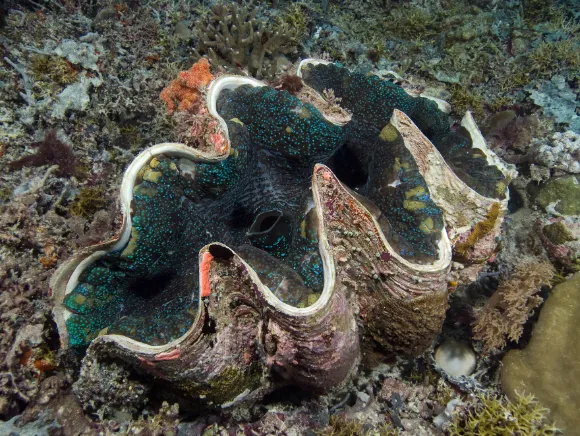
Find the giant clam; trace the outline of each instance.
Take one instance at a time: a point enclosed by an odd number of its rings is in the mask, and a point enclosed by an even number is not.
[[[447,305],[447,281],[453,255],[465,262],[482,262],[492,255],[506,206],[510,170],[486,146],[469,113],[459,131],[451,132],[447,117],[432,100],[408,95],[402,88],[373,76],[365,76],[325,62],[302,61],[299,72],[310,95],[323,100],[325,91],[332,90],[341,107],[331,114],[253,79],[226,75],[213,80],[205,96],[208,113],[218,121],[226,141],[223,154],[203,152],[179,143],[161,143],[142,152],[125,171],[120,198],[125,220],[117,239],[78,252],[55,273],[50,284],[56,301],[54,312],[63,346],[122,359],[172,384],[175,389],[223,405],[289,383],[322,391],[341,383],[353,373],[364,354],[376,351],[417,355],[427,348],[441,328]]]

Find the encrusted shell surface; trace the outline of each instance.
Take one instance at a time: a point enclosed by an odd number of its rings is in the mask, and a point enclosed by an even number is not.
[[[184,335],[164,345],[149,345],[121,335],[103,333],[91,342],[88,354],[120,358],[157,377],[167,380],[177,390],[203,398],[208,402],[223,405],[266,392],[275,385],[290,383],[317,390],[326,390],[338,385],[354,372],[364,351],[380,348],[388,352],[418,354],[428,347],[440,330],[447,306],[447,282],[452,256],[452,247],[447,231],[456,240],[480,220],[485,220],[493,203],[466,187],[452,172],[436,149],[403,113],[396,111],[391,122],[415,158],[436,202],[444,211],[447,230],[441,229],[438,258],[430,263],[413,263],[403,258],[390,244],[370,209],[324,165],[316,164],[312,177],[312,193],[318,220],[319,249],[324,269],[324,288],[317,301],[306,308],[294,307],[279,300],[247,262],[232,249],[217,242],[206,246],[199,252],[199,264],[191,267],[199,270],[200,282],[208,285],[199,291],[200,305],[195,321]],[[133,191],[140,169],[158,155],[177,156],[201,162],[217,162],[227,157],[198,152],[183,144],[164,142],[142,152],[127,169],[121,186],[120,197],[124,219],[118,237],[111,241],[82,250],[60,267],[50,282],[55,300],[54,312],[64,348],[68,343],[66,320],[70,314],[63,304],[64,297],[74,289],[82,272],[106,253],[123,248],[130,240]],[[216,110],[217,97],[222,90],[244,85],[263,86],[262,82],[235,76],[221,76],[210,85],[207,100],[208,110],[220,123],[227,137],[227,126]],[[445,194],[459,192],[465,197],[462,204]],[[500,215],[493,227],[495,239],[501,220]]]
[[[395,109],[391,123],[403,137],[407,147],[414,157],[422,174],[430,188],[431,197],[443,211],[449,238],[452,242],[458,259],[464,262],[482,262],[488,260],[495,250],[497,245],[496,237],[500,234],[510,195],[500,200],[486,197],[478,193],[457,177],[431,142],[403,112]],[[483,149],[488,157],[488,162],[499,167],[510,178],[515,176],[515,170],[502,162],[486,145],[470,113],[468,111],[463,119],[474,141],[474,147]]]

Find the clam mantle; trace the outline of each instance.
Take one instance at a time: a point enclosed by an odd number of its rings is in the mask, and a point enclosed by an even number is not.
[[[141,153],[124,173],[120,196],[124,220],[118,238],[81,251],[60,267],[50,282],[55,299],[54,312],[63,345],[122,359],[173,384],[174,388],[221,405],[266,392],[279,384],[291,383],[322,391],[337,385],[354,372],[366,352],[420,354],[440,331],[447,305],[447,279],[453,255],[463,262],[483,262],[493,253],[507,204],[507,187],[511,171],[486,146],[469,112],[459,132],[451,132],[446,116],[431,99],[408,96],[402,88],[374,77],[364,76],[324,62],[308,60],[300,63],[299,71],[309,95],[309,103],[246,77],[222,76],[212,81],[206,96],[207,112],[218,121],[226,141],[223,154],[206,153],[178,143],[157,144]],[[328,108],[328,90],[332,90],[341,108]]]

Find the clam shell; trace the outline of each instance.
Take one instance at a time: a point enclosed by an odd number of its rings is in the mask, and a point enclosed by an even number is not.
[[[478,193],[457,177],[431,142],[419,129],[408,116],[396,109],[390,122],[403,137],[406,147],[414,157],[421,173],[430,188],[430,194],[435,203],[443,210],[448,234],[457,254],[458,248],[462,250],[458,258],[467,263],[477,263],[486,261],[495,251],[502,224],[507,210],[509,195],[502,199],[488,198]],[[469,111],[463,119],[473,139],[474,147],[482,149],[487,157],[488,163],[498,166],[508,177],[513,175],[513,169],[503,164],[500,158],[487,147]],[[485,234],[480,236],[475,234],[482,225],[481,223],[486,223]]]
[[[478,193],[461,180],[457,176],[431,142],[404,112],[395,109],[390,123],[396,128],[403,137],[407,148],[411,152],[419,166],[420,172],[429,186],[432,199],[443,210],[449,237],[454,247],[455,260],[466,264],[486,262],[495,252],[503,221],[507,211],[509,192],[507,185],[518,175],[515,166],[505,162],[489,148],[470,112],[466,112],[460,124],[469,134],[473,149],[478,149],[485,155],[487,164],[498,169],[505,177],[505,196],[501,199],[486,197]],[[332,62],[316,59],[306,59],[300,62],[297,73],[301,78],[308,65],[328,65]],[[411,97],[422,97],[434,101],[442,112],[449,113],[451,108],[447,102],[426,95],[411,93],[405,90]]]
[[[292,383],[320,392],[338,386],[354,373],[364,353],[379,348],[392,353],[419,354],[428,347],[441,328],[447,307],[447,282],[452,256],[452,246],[445,229],[441,230],[438,259],[429,264],[415,264],[401,257],[386,238],[371,211],[324,164],[313,167],[312,193],[318,220],[319,250],[323,263],[325,283],[322,293],[315,303],[305,308],[294,307],[279,300],[244,259],[233,250],[218,242],[204,246],[199,255],[200,283],[209,283],[209,289],[200,290],[200,306],[193,325],[183,336],[164,345],[152,346],[121,335],[105,334],[93,340],[87,352],[92,357],[110,356],[122,359],[146,372],[170,382],[173,388],[213,404],[228,405],[264,393],[281,384]],[[70,314],[63,304],[64,297],[74,289],[82,272],[107,252],[124,248],[131,234],[131,208],[133,191],[140,169],[156,155],[178,156],[200,162],[217,162],[228,156],[199,152],[179,143],[162,143],[143,151],[126,170],[121,187],[120,198],[124,220],[118,236],[112,240],[80,251],[58,269],[50,282],[55,301],[54,313],[64,348],[69,344],[65,321]],[[452,172],[434,147],[404,114],[396,111],[391,122],[403,137],[407,147],[413,154],[435,200],[444,210],[448,229],[456,238],[460,231],[458,204],[437,193],[440,187],[467,194],[469,219],[474,222],[486,215],[489,201],[468,189]],[[227,138],[227,126],[216,110],[216,102],[220,91],[244,85],[265,86],[256,80],[234,76],[221,76],[210,85],[207,95],[208,112],[218,120]],[[214,257],[215,246],[228,255]]]

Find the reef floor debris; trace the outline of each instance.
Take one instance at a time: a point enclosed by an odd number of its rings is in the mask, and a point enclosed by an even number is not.
[[[0,434],[343,434],[469,434],[469,428],[495,432],[532,427],[547,434],[573,434],[575,415],[560,411],[552,387],[526,380],[523,395],[516,395],[500,362],[533,354],[540,341],[563,344],[567,334],[542,327],[561,293],[551,288],[579,269],[580,218],[576,213],[577,146],[578,4],[570,0],[505,3],[344,1],[223,3],[157,1],[112,3],[8,0],[0,6],[0,303]],[[576,363],[557,352],[552,358],[576,371]],[[487,409],[490,420],[474,419]]]

